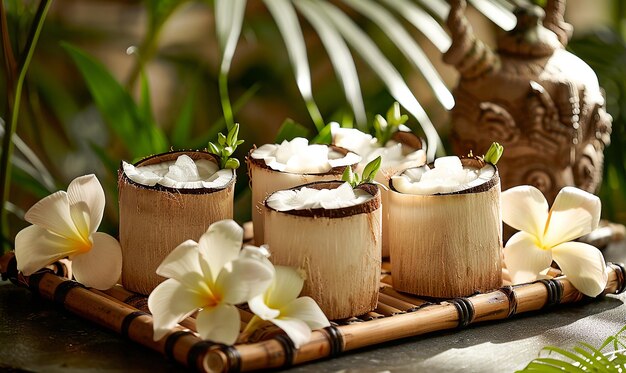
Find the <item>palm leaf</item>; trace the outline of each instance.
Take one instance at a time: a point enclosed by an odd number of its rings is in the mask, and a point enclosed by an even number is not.
[[[176,123],[173,127],[171,136],[172,144],[176,147],[181,148],[189,144],[189,140],[191,136],[191,130],[193,125],[195,102],[195,94],[197,90],[197,85],[194,84],[188,93],[183,103],[177,118]]]
[[[131,156],[135,158],[143,157],[147,154],[154,154],[166,151],[168,147],[166,138],[161,129],[156,126],[154,122],[145,120],[130,94],[122,86],[101,63],[81,50],[67,43],[62,43],[62,46],[71,57],[81,73],[93,98],[96,105],[110,127],[124,143]]]
[[[335,6],[329,3],[323,2],[310,2],[323,10],[335,26],[342,34],[345,39],[362,57],[378,75],[385,84],[393,98],[397,101],[412,115],[417,119],[425,134],[428,142],[428,148],[427,155],[429,160],[433,160],[438,147],[441,147],[441,140],[434,126],[426,113],[413,94],[410,90],[400,74],[369,37],[344,13]]]
[[[247,1],[245,0],[215,0],[215,19],[218,43],[221,51],[222,59],[220,65],[220,70],[227,74],[230,68],[241,30]]]
[[[445,20],[450,10],[450,6],[446,0],[417,0],[425,9],[427,9],[441,20]]]
[[[454,98],[422,49],[406,30],[397,22],[395,17],[382,6],[371,0],[345,0],[343,1],[376,23],[396,46],[422,75],[431,87],[437,98],[444,107],[449,110],[454,106]]]
[[[547,365],[551,367],[557,368],[571,373],[576,372],[583,373],[586,371],[575,365],[571,363],[556,359],[552,358],[537,358],[535,362]]]
[[[499,27],[507,31],[512,30],[516,24],[516,19],[512,12],[508,9],[498,2],[487,0],[468,0],[471,4]]]
[[[524,368],[524,370],[517,372],[526,372],[549,373],[563,373],[563,369],[555,367],[549,364],[548,364],[536,360],[528,364],[528,366]]]
[[[215,0],[215,20],[216,24],[217,38],[221,53],[221,57],[219,79],[219,87],[223,112],[228,130],[234,125],[233,112],[230,103],[227,80],[231,65],[233,56],[235,52],[238,40],[241,32],[247,0]]]
[[[285,140],[290,141],[297,137],[308,137],[308,129],[305,127],[289,118],[284,121],[279,130],[275,138],[274,142],[278,144]]]
[[[52,175],[32,149],[15,133],[12,138],[12,141],[16,148],[24,157],[26,161],[19,159],[12,159],[13,164],[21,168],[41,184],[41,186],[51,192],[56,191],[56,184]],[[4,127],[5,123],[0,117],[0,137],[4,136],[5,132]],[[22,166],[27,168],[25,170]]]
[[[439,23],[431,15],[411,1],[407,0],[383,0],[382,2],[392,8],[393,8],[418,30],[442,53],[446,52],[449,48],[451,44],[451,38]]]
[[[140,97],[139,108],[139,112],[142,117],[143,121],[148,122],[155,122],[152,114],[152,110],[149,80],[144,68],[142,66],[140,73],[141,92]]]
[[[296,12],[290,0],[263,0],[272,15],[277,25],[287,47],[288,54],[294,70],[297,85],[304,100],[311,117],[318,131],[322,130],[324,126],[324,121],[314,100],[312,92],[310,70],[307,57],[306,47]]]
[[[341,35],[332,24],[319,9],[313,6],[307,1],[294,0],[294,3],[300,12],[309,22],[317,32],[327,52],[336,74],[342,85],[344,92],[354,114],[357,125],[361,130],[367,131],[367,121],[358,75],[355,64],[349,49]]]

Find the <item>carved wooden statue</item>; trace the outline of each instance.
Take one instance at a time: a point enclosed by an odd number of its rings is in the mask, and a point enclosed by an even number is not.
[[[516,9],[517,26],[498,40],[497,53],[476,38],[464,14],[466,4],[464,0],[452,0],[447,24],[452,34],[453,44],[444,56],[444,61],[454,66],[460,73],[460,81],[454,92],[456,104],[451,114],[453,127],[452,140],[456,154],[467,154],[471,149],[476,154],[483,154],[494,140],[505,146],[505,154],[498,164],[503,189],[522,184],[530,184],[540,188],[550,203],[563,186],[571,184],[595,194],[601,182],[604,147],[610,143],[611,117],[604,109],[604,99],[594,72],[586,63],[564,49],[571,34],[571,26],[562,20],[566,0],[548,0],[545,11],[536,5]]]

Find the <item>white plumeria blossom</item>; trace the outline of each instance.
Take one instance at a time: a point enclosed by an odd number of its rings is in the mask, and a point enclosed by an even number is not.
[[[232,220],[222,220],[211,225],[198,241],[188,240],[179,245],[168,255],[157,269],[156,273],[168,279],[156,287],[149,296],[148,305],[153,316],[154,334],[154,341],[161,340],[175,325],[199,309],[196,320],[197,330],[201,338],[229,345],[234,344],[238,337],[240,326],[240,315],[235,305],[243,303],[262,293],[271,283],[274,273],[272,266],[264,255],[265,249],[250,247],[241,250],[243,229]]]
[[[315,301],[309,297],[298,297],[302,289],[304,281],[299,272],[291,267],[275,266],[275,277],[273,282],[264,293],[255,297],[248,302],[249,308],[256,315],[247,326],[245,332],[250,333],[260,326],[263,320],[271,322],[283,330],[293,342],[296,348],[309,341],[311,336],[311,330],[319,329],[330,325],[328,320]]]
[[[391,139],[382,147],[376,138],[357,129],[351,128],[342,128],[338,123],[334,122],[331,125],[331,132],[334,145],[348,149],[363,157],[355,172],[360,173],[368,163],[380,156],[382,160],[379,172],[376,179],[380,182],[384,183],[385,179],[402,170],[423,165],[426,160],[426,153],[421,149],[414,149],[410,152],[408,147]],[[399,131],[411,131],[408,127],[401,125]]]
[[[108,234],[96,232],[102,220],[105,204],[105,195],[101,185],[95,175],[84,175],[73,180],[66,191],[59,191],[41,200],[29,209],[25,216],[25,220],[33,225],[21,230],[15,238],[15,252],[18,270],[27,276],[46,266],[66,257],[72,261],[72,271],[76,280],[86,286],[104,290],[116,284],[121,274],[122,256],[119,242]]]
[[[554,260],[575,288],[585,295],[595,297],[604,290],[608,279],[605,262],[602,254],[596,247],[580,242],[571,242],[575,239],[591,232],[597,228],[600,219],[601,203],[598,197],[574,187],[565,187],[558,194],[551,209],[548,211],[548,204],[542,193],[534,187],[525,185],[512,188],[502,193],[503,221],[510,226],[521,231],[511,237],[504,248],[505,262],[514,283],[524,283],[540,279]]]

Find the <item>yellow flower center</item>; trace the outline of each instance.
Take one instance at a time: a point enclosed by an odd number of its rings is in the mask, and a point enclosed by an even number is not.
[[[208,292],[205,297],[204,300],[205,308],[214,307],[220,304],[222,300],[223,297],[219,294],[211,293],[213,292]]]
[[[91,239],[87,236],[87,238],[83,238],[86,237],[81,235],[81,237],[78,237],[73,240],[75,242],[76,254],[83,254],[88,252],[92,249],[93,245],[93,243]]]

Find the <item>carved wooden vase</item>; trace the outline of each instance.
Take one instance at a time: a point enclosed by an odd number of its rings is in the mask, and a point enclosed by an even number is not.
[[[603,163],[603,149],[610,143],[611,117],[605,112],[604,101],[595,73],[584,61],[565,50],[572,27],[563,21],[564,0],[548,0],[545,10],[535,6],[516,9],[517,26],[499,39],[495,52],[476,38],[464,14],[465,0],[453,0],[447,22],[454,42],[444,56],[444,61],[454,66],[460,73],[460,80],[454,92],[456,104],[451,113],[452,127],[452,143],[457,154],[465,155],[471,150],[476,154],[484,154],[494,140],[499,142],[507,149],[498,164],[503,190],[517,185],[528,184],[538,187],[551,204],[561,188],[570,184],[595,194],[601,182]]]

